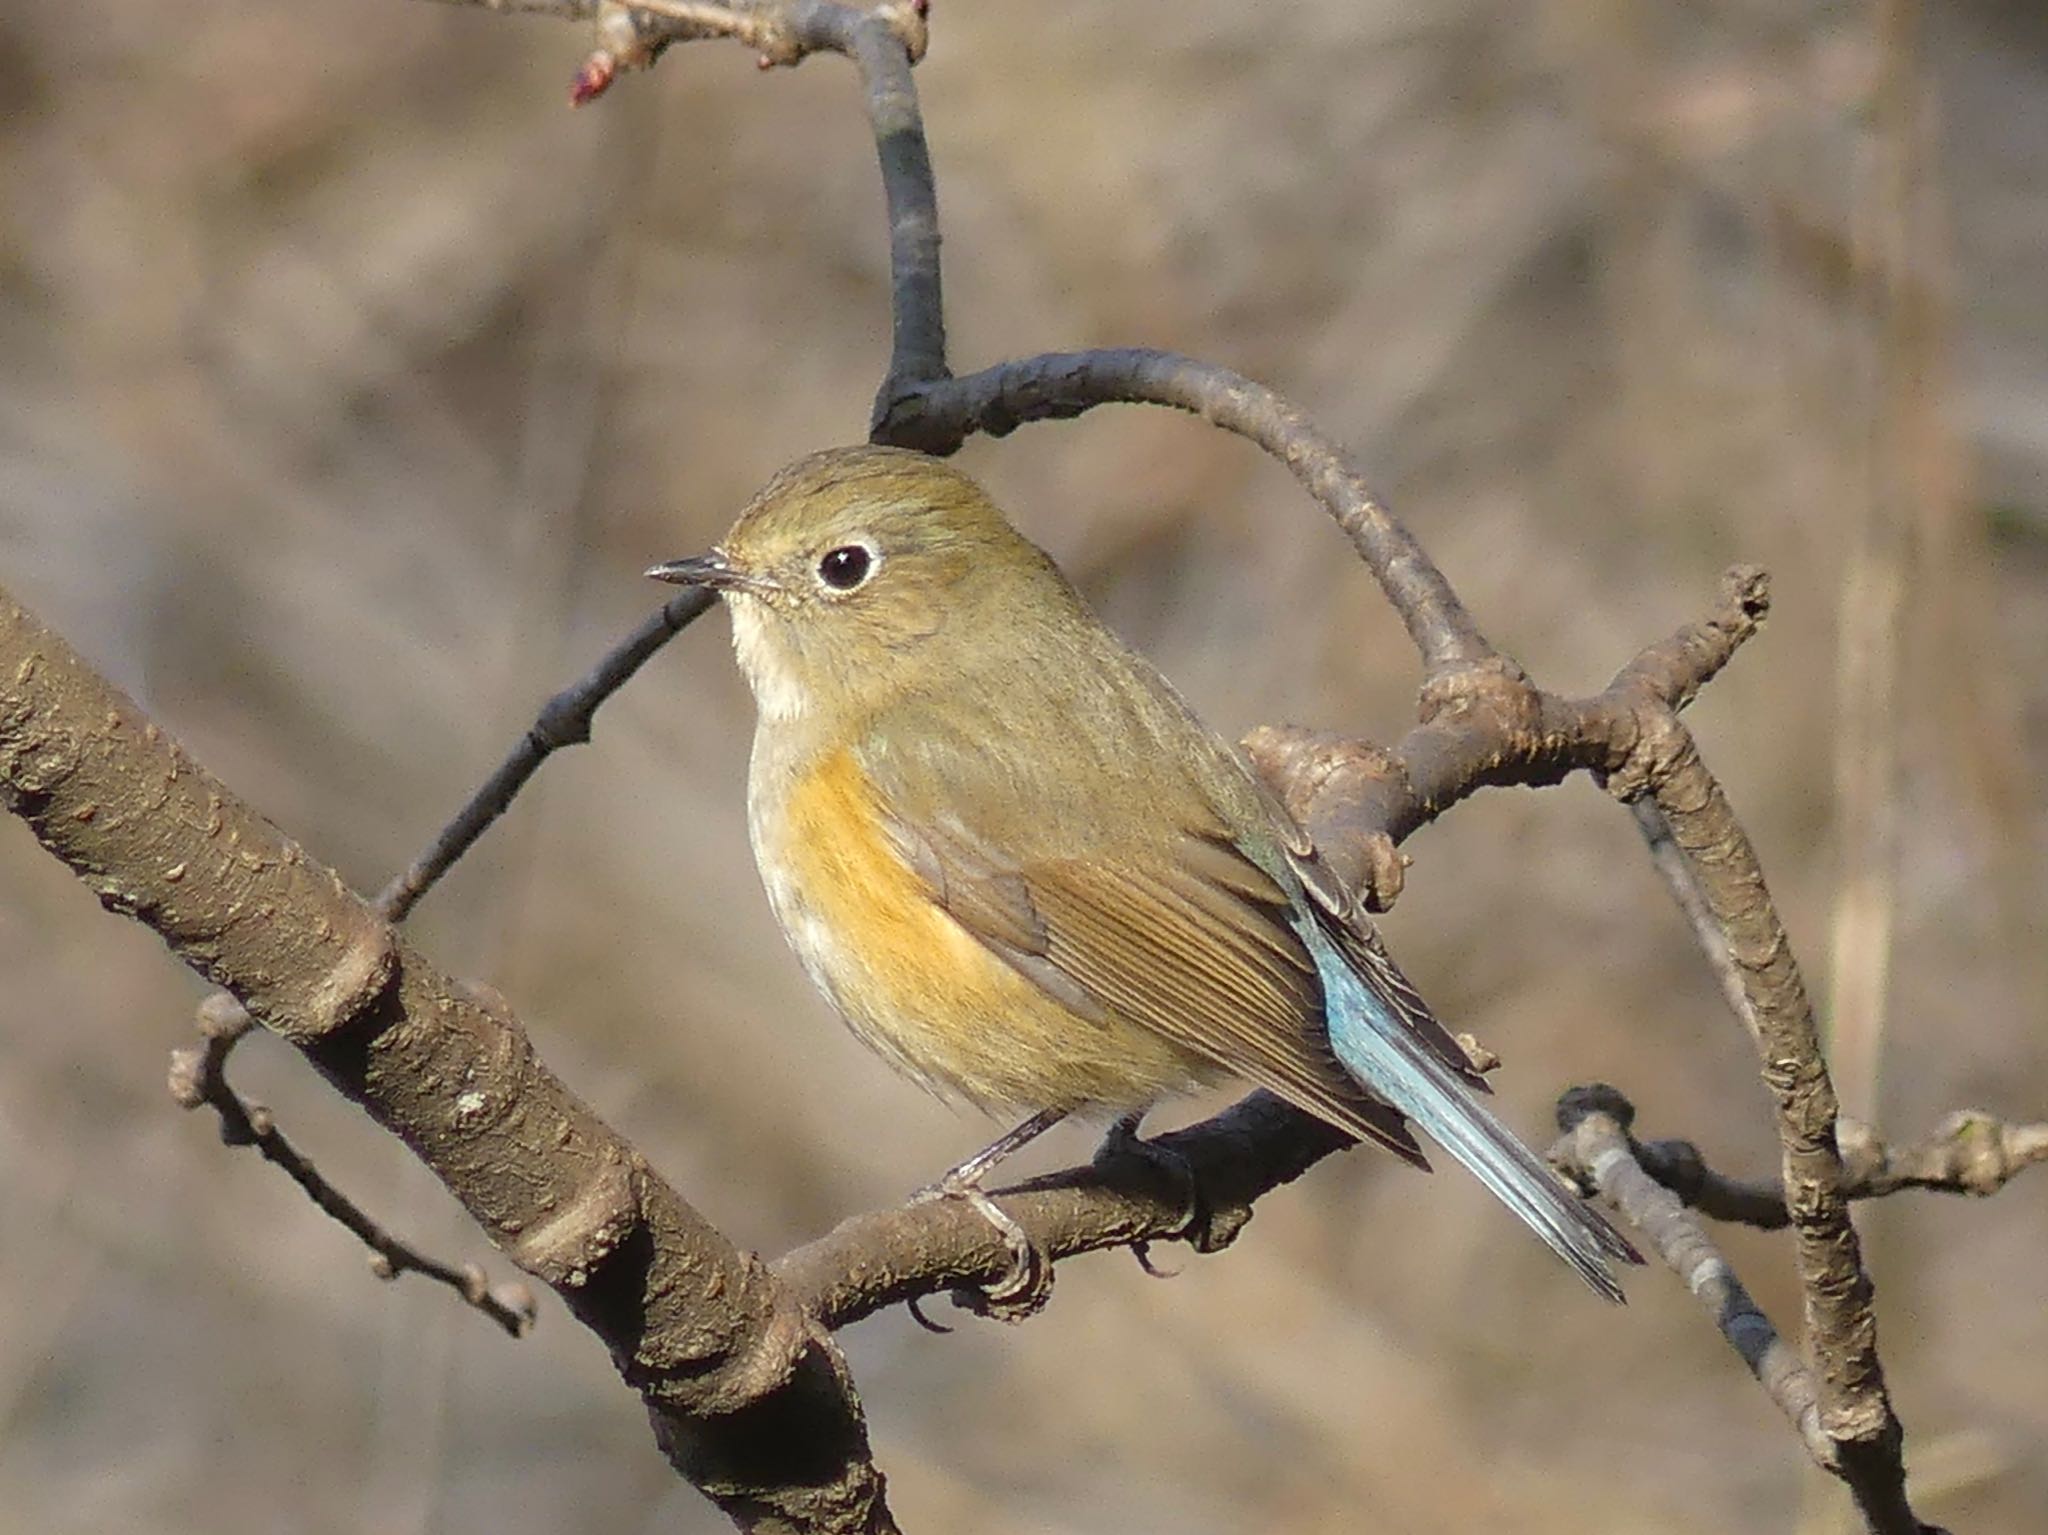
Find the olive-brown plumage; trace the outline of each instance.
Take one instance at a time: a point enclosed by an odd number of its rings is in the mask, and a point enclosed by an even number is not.
[[[806,969],[860,1037],[917,1080],[991,1110],[1134,1109],[1230,1076],[1257,1084],[1352,1134],[1426,1166],[1407,1119],[1419,1119],[1603,1291],[1618,1296],[1600,1258],[1634,1254],[1470,1096],[1484,1087],[1461,1050],[1392,967],[1363,918],[1236,752],[1200,722],[1166,681],[1095,618],[1050,560],[1014,530],[970,479],[939,461],[901,450],[863,447],[817,453],[784,470],[758,494],[714,553],[654,572],[721,588],[731,608],[737,654],[759,704],[748,795],[751,837],[773,910]]]

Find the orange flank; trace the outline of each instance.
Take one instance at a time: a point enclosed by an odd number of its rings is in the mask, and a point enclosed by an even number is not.
[[[931,1089],[992,1110],[1011,1107],[1129,1108],[1218,1079],[1217,1069],[1113,1014],[1093,1022],[1070,1011],[997,956],[942,909],[890,837],[874,787],[849,748],[825,753],[792,777],[779,812],[762,817],[760,859],[771,902],[806,968],[865,1042]]]

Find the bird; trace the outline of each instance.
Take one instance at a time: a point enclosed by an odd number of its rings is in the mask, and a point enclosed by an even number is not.
[[[751,842],[771,909],[804,970],[862,1041],[919,1084],[994,1115],[1028,1110],[1029,1118],[930,1187],[972,1201],[1018,1251],[1019,1228],[982,1192],[981,1179],[1001,1159],[1069,1114],[1108,1113],[1127,1142],[1153,1104],[1231,1080],[1262,1088],[1351,1137],[1427,1169],[1417,1127],[1465,1167],[1604,1298],[1624,1299],[1610,1262],[1641,1262],[1631,1245],[1479,1100],[1489,1089],[1467,1054],[1396,967],[1364,911],[1237,750],[1200,720],[1169,681],[1104,625],[1048,555],[1017,531],[976,482],[949,462],[904,448],[864,445],[813,452],[774,475],[710,552],[652,566],[653,578],[715,590],[729,609],[734,649],[757,706],[746,799]]]

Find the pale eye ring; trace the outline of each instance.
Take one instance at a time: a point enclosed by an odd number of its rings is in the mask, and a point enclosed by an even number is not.
[[[831,590],[844,593],[857,589],[869,579],[879,562],[873,550],[864,544],[854,543],[833,548],[820,557],[817,569],[819,580]]]

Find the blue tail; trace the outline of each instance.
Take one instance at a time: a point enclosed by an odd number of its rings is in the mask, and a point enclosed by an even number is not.
[[[1616,1303],[1625,1298],[1606,1260],[1640,1263],[1641,1257],[1601,1214],[1574,1195],[1535,1153],[1475,1098],[1457,1071],[1425,1039],[1425,1033],[1441,1035],[1441,1028],[1426,1012],[1410,1017],[1422,1004],[1377,946],[1341,944],[1309,916],[1297,928],[1316,963],[1323,987],[1329,1040],[1339,1061],[1363,1086],[1398,1109],[1474,1174],[1497,1198],[1525,1222],[1597,1292]]]

